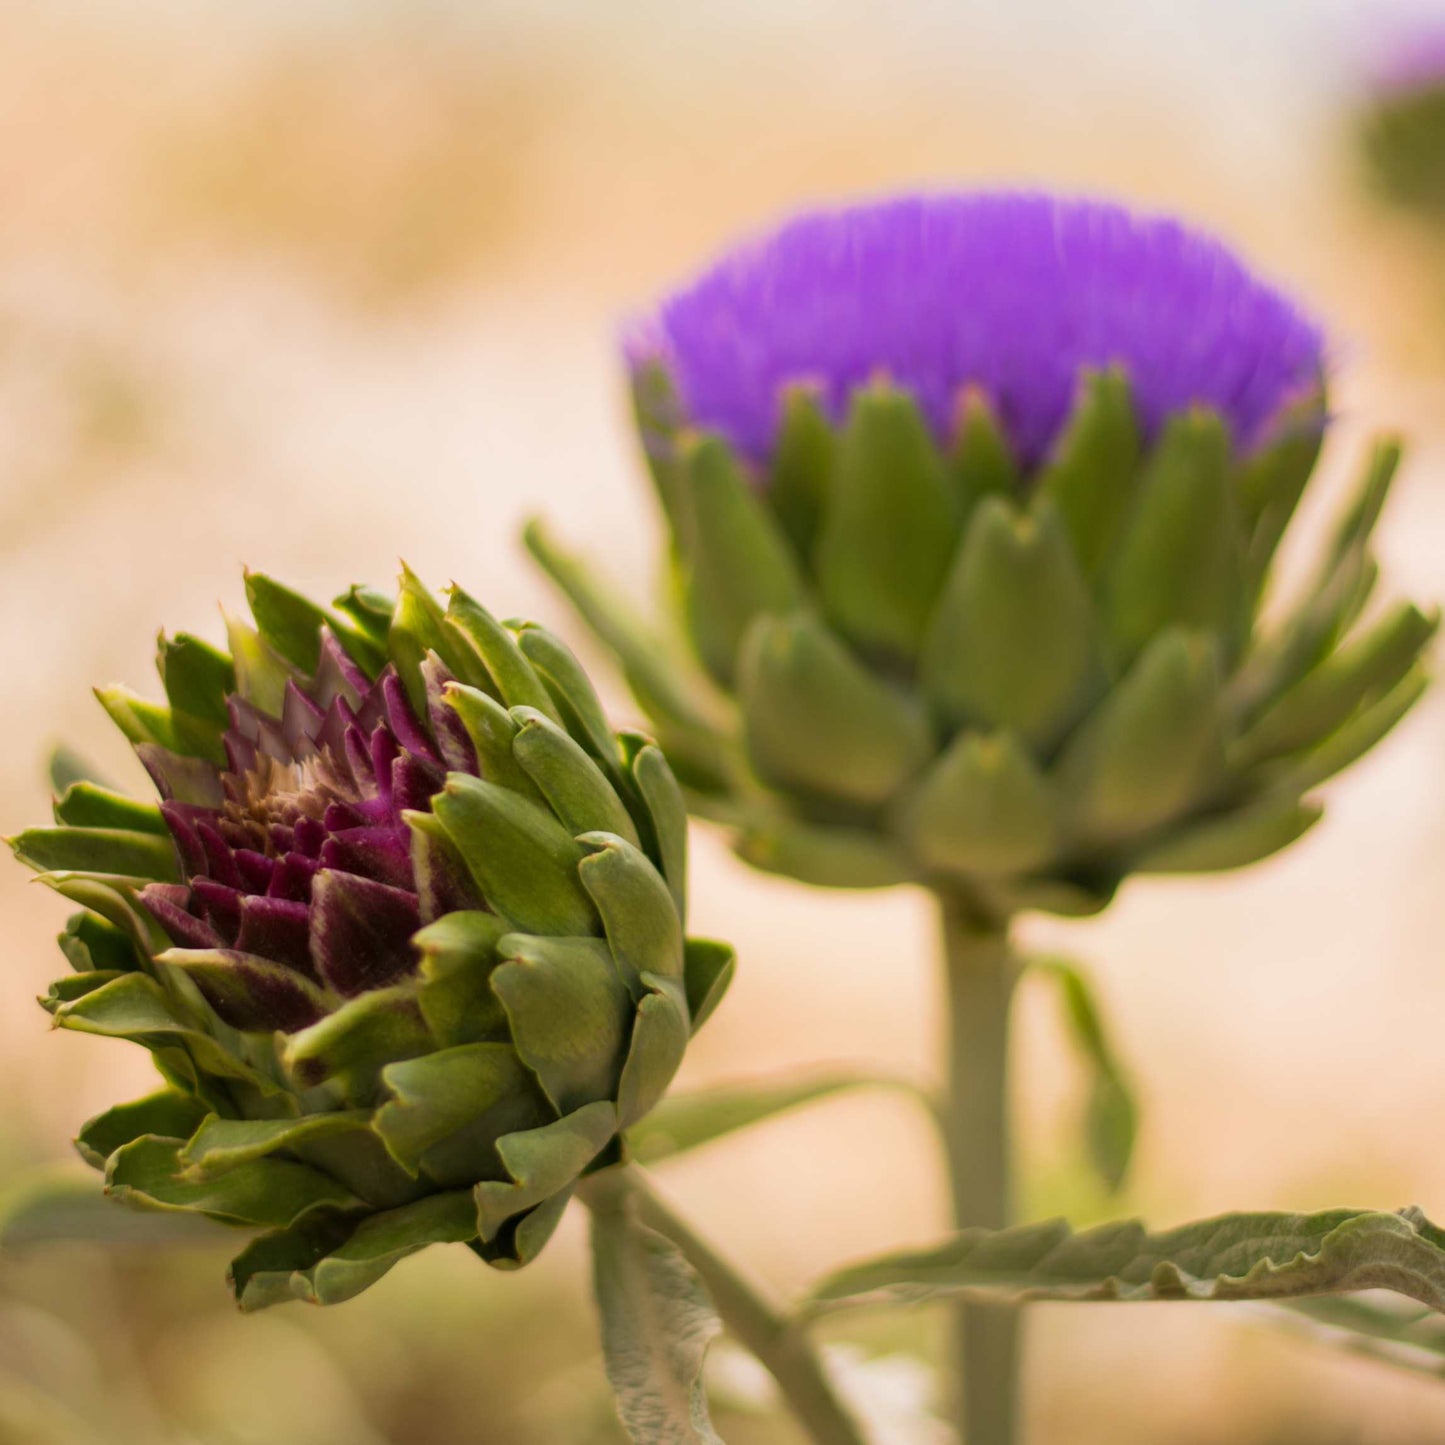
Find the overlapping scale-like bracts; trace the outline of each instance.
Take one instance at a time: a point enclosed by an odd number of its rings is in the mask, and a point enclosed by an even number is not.
[[[528,544],[621,665],[699,812],[732,826],[740,854],[758,866],[818,884],[873,887],[914,880],[951,893],[984,920],[1029,908],[1091,913],[1134,871],[1211,871],[1252,862],[1292,842],[1320,816],[1313,790],[1372,747],[1412,705],[1424,686],[1421,658],[1437,621],[1409,604],[1375,606],[1371,539],[1399,454],[1381,444],[1306,584],[1287,606],[1263,606],[1274,556],[1313,471],[1327,420],[1317,331],[1216,244],[1179,227],[1088,204],[990,197],[910,201],[806,218],[732,255],[663,307],[630,356],[641,433],[671,536],[675,628],[642,626],[587,567],[534,525]]]
[[[581,1174],[621,1157],[623,1132],[663,1095],[692,1033],[716,1004],[733,969],[726,946],[684,939],[686,812],[660,750],[641,735],[613,735],[583,671],[558,639],[526,623],[504,626],[457,588],[445,609],[408,573],[396,600],[357,588],[324,610],[259,575],[246,580],[256,627],[231,621],[227,653],[184,634],[160,643],[165,707],[113,687],[98,694],[155,782],[160,802],[142,803],[79,775],[59,776],[55,827],[29,830],[12,841],[18,855],[82,907],[60,940],[74,971],[43,1000],[60,1026],[137,1041],[152,1051],[166,1087],[91,1120],[77,1142],[115,1194],[140,1207],[190,1211],[263,1231],[234,1263],[233,1284],[245,1308],[297,1297],[332,1303],[357,1293],[403,1256],[433,1241],[461,1241],[498,1266],[525,1264],[545,1244]]]

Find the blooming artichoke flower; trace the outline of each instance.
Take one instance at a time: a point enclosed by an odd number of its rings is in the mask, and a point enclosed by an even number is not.
[[[1360,115],[1360,137],[1372,179],[1381,192],[1392,201],[1433,216],[1445,210],[1445,29],[1437,24],[1433,28],[1401,31],[1377,58],[1368,79],[1368,92]]]
[[[98,694],[158,787],[158,806],[79,779],[55,803],[57,827],[30,829],[11,843],[52,888],[82,906],[60,939],[73,970],[42,1001],[60,1027],[133,1040],[151,1050],[165,1087],[87,1122],[77,1144],[115,1195],[144,1207],[190,1212],[263,1231],[233,1261],[233,1289],[246,1309],[296,1297],[327,1303],[349,1298],[426,1243],[459,1240],[499,1268],[527,1263],[546,1243],[581,1175],[622,1157],[622,1132],[657,1102],[732,973],[725,946],[684,939],[686,812],[661,751],[640,734],[614,735],[579,664],[553,635],[531,624],[501,624],[458,588],[445,609],[407,573],[397,599],[355,588],[327,611],[256,574],[246,584],[257,627],[232,622],[229,655],[185,634],[159,642],[166,707],[113,687]]]
[[[700,670],[637,624],[588,571],[534,526],[530,546],[620,661],[699,811],[734,825],[739,851],[756,865],[820,884],[862,886],[918,881],[967,900],[986,918],[1032,907],[1079,914],[1099,909],[1129,872],[1217,870],[1261,858],[1299,836],[1319,815],[1310,793],[1381,738],[1423,688],[1418,659],[1436,623],[1408,604],[1361,618],[1377,575],[1368,542],[1398,458],[1394,445],[1378,446],[1358,494],[1320,555],[1314,581],[1289,609],[1260,617],[1272,560],[1313,470],[1326,420],[1321,333],[1218,243],[1167,219],[1140,219],[1113,205],[1009,193],[909,198],[804,216],[730,253],[629,335],[628,358],[646,453],[671,533],[676,615]]]

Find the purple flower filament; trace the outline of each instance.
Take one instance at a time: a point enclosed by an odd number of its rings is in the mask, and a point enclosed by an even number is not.
[[[975,385],[990,400],[1024,466],[1045,460],[1072,407],[1081,370],[1117,364],[1128,374],[1146,438],[1172,413],[1199,403],[1218,409],[1242,451],[1259,442],[1284,405],[1321,386],[1322,334],[1284,295],[1254,277],[1226,247],[1172,219],[1136,217],[1118,205],[1033,194],[982,193],[909,197],[808,214],[730,252],[693,283],[668,298],[628,344],[634,367],[656,359],[668,369],[690,424],[720,433],[753,462],[765,463],[776,439],[783,389],[799,381],[815,386],[830,417],[841,420],[853,391],[881,375],[914,395],[938,438],[948,439],[962,388]]]

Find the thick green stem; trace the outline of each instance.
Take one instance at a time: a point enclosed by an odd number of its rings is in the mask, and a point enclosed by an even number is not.
[[[940,897],[948,999],[948,1078],[945,1126],[955,1218],[958,1227],[1004,1228],[1012,1219],[1011,1152],[1008,1101],[1009,1010],[1017,973],[1005,922],[981,919],[963,900],[946,895]],[[965,1303],[957,1309],[955,1351],[956,1418],[965,1445],[1012,1445],[1016,1441],[1019,1361],[1019,1321],[1015,1309]]]
[[[787,1405],[815,1445],[867,1445],[865,1437],[836,1394],[810,1339],[762,1285],[751,1279],[710,1244],[657,1193],[649,1178],[634,1165],[596,1175],[594,1184],[610,1176],[608,1187],[621,1183],[630,1194],[639,1222],[671,1239],[701,1278],[725,1327],[771,1373]]]

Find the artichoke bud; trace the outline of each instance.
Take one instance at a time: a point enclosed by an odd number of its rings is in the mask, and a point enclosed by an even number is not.
[[[246,1309],[297,1297],[330,1304],[361,1291],[401,1258],[431,1242],[463,1242],[498,1267],[523,1265],[546,1243],[581,1175],[620,1157],[623,1131],[659,1100],[732,975],[731,949],[684,937],[687,809],[662,753],[647,737],[613,734],[582,668],[559,641],[533,624],[502,623],[457,588],[443,605],[408,571],[384,615],[380,593],[355,587],[328,610],[255,573],[245,579],[255,624],[229,620],[229,653],[184,634],[159,642],[166,706],[111,688],[99,695],[157,785],[153,804],[77,778],[55,802],[55,824],[11,839],[17,855],[81,908],[60,939],[72,971],[43,1001],[59,1026],[135,1041],[151,1050],[166,1087],[86,1123],[78,1145],[114,1194],[145,1208],[194,1211],[263,1232],[233,1263],[233,1287]]]
[[[1225,248],[1170,221],[1043,195],[917,197],[802,217],[735,253],[664,302],[629,353],[649,457],[669,457],[667,513],[684,583],[674,618],[703,666],[671,666],[672,696],[634,689],[664,745],[672,734],[711,765],[687,775],[693,808],[734,827],[737,851],[756,866],[818,884],[859,887],[914,881],[960,893],[994,916],[1034,906],[1077,914],[1101,907],[1130,871],[1218,869],[1255,860],[1294,840],[1320,813],[1306,793],[1379,741],[1418,697],[1433,618],[1407,606],[1376,616],[1366,608],[1378,571],[1369,547],[1398,452],[1382,444],[1302,596],[1263,611],[1272,560],[1307,486],[1327,424],[1321,333],[1281,294],[1254,277]],[[588,570],[533,531],[533,551],[634,680],[665,655]]]
[[[1368,68],[1366,91],[1356,117],[1357,137],[1369,180],[1382,198],[1437,226],[1445,206],[1445,81],[1445,39],[1438,19],[1408,11],[1396,17]]]

